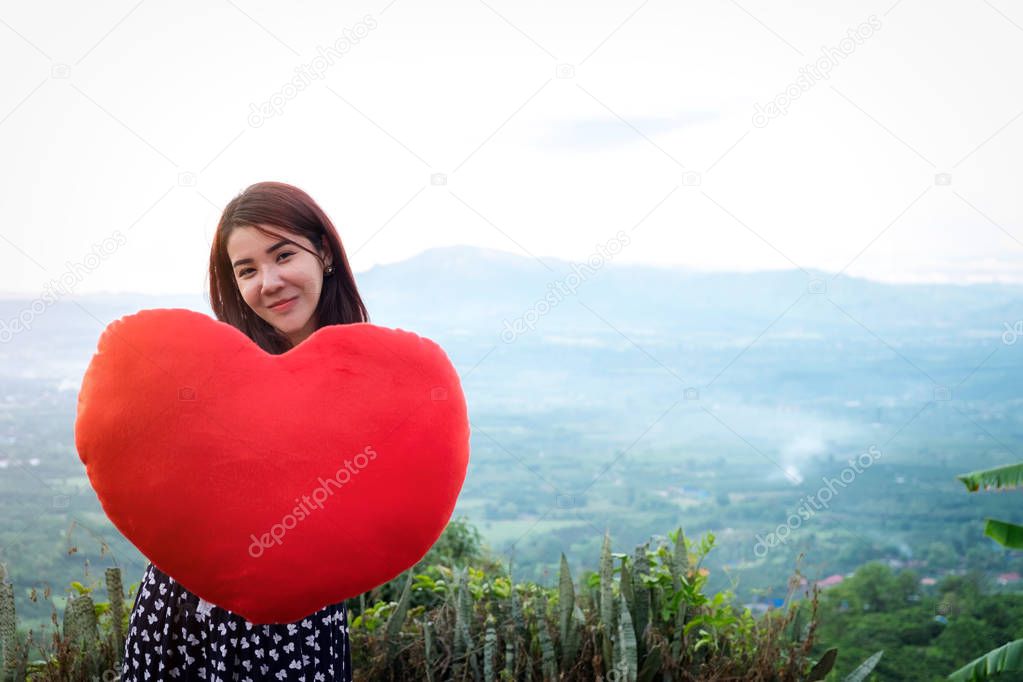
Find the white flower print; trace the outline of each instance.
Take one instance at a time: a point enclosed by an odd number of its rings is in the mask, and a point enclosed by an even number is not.
[[[320,682],[352,681],[351,658],[347,635],[347,609],[344,602],[327,606],[294,623],[256,625],[231,611],[214,606],[198,609],[201,600],[150,563],[143,577],[129,621],[120,680],[124,682],[201,679],[210,682],[236,680],[249,681],[277,679],[300,682],[310,679]],[[310,655],[331,648],[331,656]]]

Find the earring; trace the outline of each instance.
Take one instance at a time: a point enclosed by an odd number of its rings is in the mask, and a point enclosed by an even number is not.
[[[333,274],[335,270],[335,266],[333,265],[329,265],[325,268],[324,272],[324,276],[329,276]]]

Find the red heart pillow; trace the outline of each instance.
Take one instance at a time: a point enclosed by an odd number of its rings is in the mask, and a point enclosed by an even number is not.
[[[418,562],[438,539],[451,515],[468,468],[469,432],[466,404],[456,370],[437,343],[410,332],[363,323],[325,326],[283,355],[268,354],[235,327],[186,309],[154,309],[119,318],[103,331],[79,393],[75,431],[76,447],[105,512],[113,523],[153,564],[200,597],[256,623],[288,623],[388,581]]]

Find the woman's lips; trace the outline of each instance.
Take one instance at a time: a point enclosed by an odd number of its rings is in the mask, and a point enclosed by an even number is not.
[[[297,301],[297,297],[285,301],[273,306],[270,306],[269,309],[275,312],[282,312],[287,310],[293,307],[294,303]]]

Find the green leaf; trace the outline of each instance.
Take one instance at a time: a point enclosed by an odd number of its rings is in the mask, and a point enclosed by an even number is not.
[[[848,675],[844,678],[843,682],[861,682],[873,671],[883,654],[883,650],[877,652],[867,659]]]
[[[1023,527],[1010,523],[988,518],[986,522],[984,534],[1006,547],[1012,549],[1023,549]]]
[[[1006,488],[1013,488],[1023,485],[1023,462],[990,469],[973,472],[957,476],[957,479],[964,483],[970,492],[975,492],[981,488],[987,489],[992,487],[997,489]]]
[[[994,678],[995,676],[1005,672],[1023,671],[1023,639],[1010,642],[985,654],[952,673],[947,679],[951,682],[977,682]]]
[[[391,653],[388,660],[393,660],[393,655],[396,653],[398,637],[406,618],[409,604],[411,587],[413,580],[413,575],[410,571],[395,609],[391,614],[387,622],[386,629],[386,638],[390,645]]]
[[[644,662],[638,678],[639,682],[654,682],[661,667],[661,650],[654,648],[646,658]]]
[[[811,670],[807,678],[808,682],[816,682],[825,679],[826,675],[831,671],[836,661],[838,652],[837,648],[832,648],[827,650],[818,662],[814,666]]]

